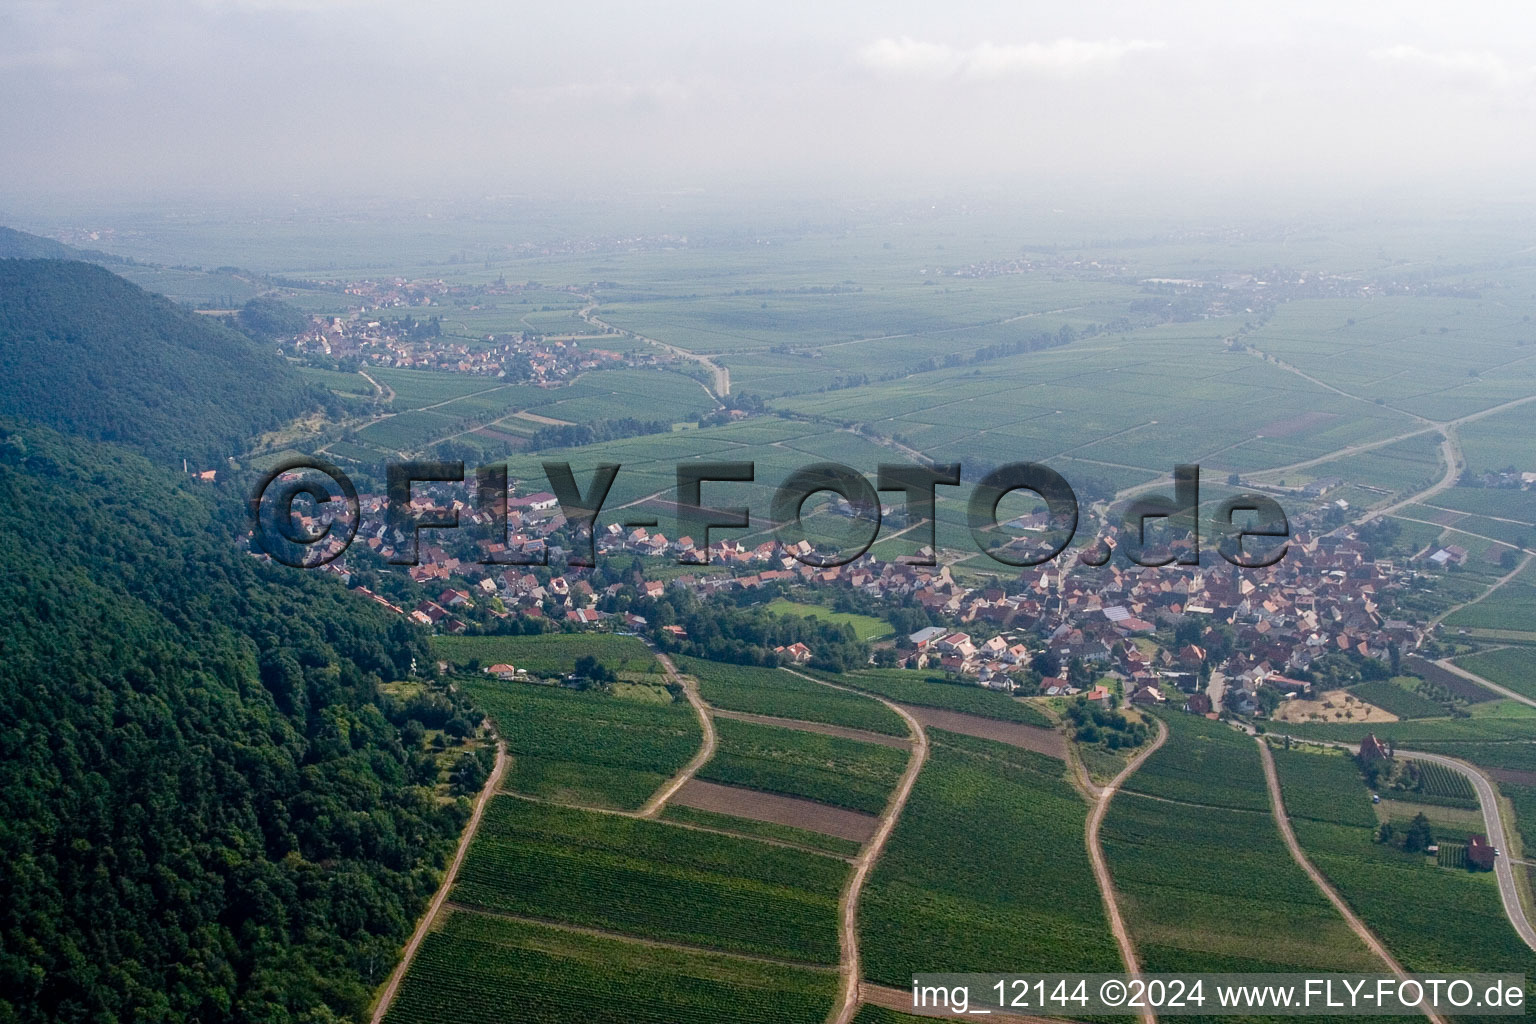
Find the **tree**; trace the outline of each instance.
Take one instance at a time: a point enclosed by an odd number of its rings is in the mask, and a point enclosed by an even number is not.
[[[1423,812],[1419,812],[1413,819],[1404,835],[1403,847],[1407,852],[1424,852],[1435,842],[1429,821]]]

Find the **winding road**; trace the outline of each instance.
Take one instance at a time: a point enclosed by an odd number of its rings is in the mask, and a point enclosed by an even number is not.
[[[1439,764],[1463,775],[1472,783],[1477,793],[1488,841],[1503,849],[1509,846],[1501,815],[1496,790],[1491,781],[1480,771],[1468,763],[1442,755],[1397,749],[1393,752],[1395,756]],[[1502,903],[1507,917],[1523,941],[1536,953],[1536,929],[1532,925],[1521,902],[1510,859],[1501,852],[1495,859],[1494,868]]]

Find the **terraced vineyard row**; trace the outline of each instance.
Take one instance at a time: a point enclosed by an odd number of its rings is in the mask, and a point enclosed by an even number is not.
[[[843,861],[746,839],[677,827],[662,822],[541,804],[502,795],[491,802],[452,896],[456,901],[478,907],[640,937],[811,963],[835,964],[838,957],[836,902],[848,869]]]
[[[956,711],[1047,728],[1053,727],[1051,722],[1039,709],[999,692],[972,685],[956,685],[945,683],[935,673],[896,669],[870,669],[837,675],[812,671],[807,673],[843,686],[852,687],[882,696],[897,702]]]
[[[715,756],[698,771],[699,779],[790,795],[878,815],[903,772],[908,756],[904,750],[841,738],[721,718],[716,720],[718,744]]]
[[[625,699],[593,691],[586,692],[477,678],[464,684],[476,704],[491,716],[513,755],[504,789],[557,802],[620,809],[638,809],[663,782],[688,762],[698,748],[701,736],[697,719],[685,700],[662,704]]]
[[[833,973],[780,966],[712,954],[673,950],[478,914],[456,912],[424,942],[413,969],[386,1019],[387,1024],[715,1024],[727,1020],[749,1024],[821,1024],[832,1004],[837,982]]]
[[[906,728],[900,717],[873,699],[823,686],[783,671],[676,657],[679,669],[697,677],[701,694],[708,703],[721,709],[844,726],[895,736],[906,736]]]
[[[866,888],[860,906],[860,941],[867,979],[900,988],[909,985],[912,974],[941,964],[954,971],[1012,970],[1027,971],[1113,971],[1121,968],[1084,845],[1086,810],[1081,798],[1066,780],[1062,761],[994,742],[929,729],[932,752]]]
[[[1269,802],[1261,765],[1251,741],[1224,724],[1196,716],[1171,713],[1163,716],[1170,730],[1169,741],[1149,758],[1125,784],[1126,791],[1191,803],[1251,810],[1268,810]]]

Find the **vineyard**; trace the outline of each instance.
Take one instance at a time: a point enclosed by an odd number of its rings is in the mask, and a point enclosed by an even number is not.
[[[1174,804],[1124,793],[1116,796],[1102,829],[1102,843],[1146,970],[1255,972],[1319,970],[1373,971],[1379,965],[1291,857],[1269,812]]]
[[[932,751],[883,855],[871,875],[860,904],[860,939],[867,979],[904,988],[914,972],[942,967],[956,971],[1012,970],[1023,971],[1115,971],[1121,968],[1084,846],[1086,806],[1064,777],[1061,761],[996,743],[930,729]]]
[[[1258,752],[1252,740],[1221,723],[1190,715],[1172,714],[1163,716],[1170,733],[1168,741],[1126,781],[1126,791],[1191,803],[1250,810],[1269,810],[1269,801]]]
[[[1536,958],[1518,937],[1503,912],[1498,891],[1485,878],[1439,869],[1424,858],[1374,841],[1372,826],[1297,818],[1292,825],[1309,858],[1410,972],[1509,971],[1536,978]],[[1302,800],[1301,785],[1315,791],[1307,799],[1345,804],[1354,800],[1357,783],[1344,774],[1305,771],[1281,775],[1286,804]],[[1289,757],[1326,759],[1316,755],[1294,753]]]
[[[870,692],[898,702],[962,712],[985,717],[1051,728],[1052,722],[1035,707],[998,692],[972,684],[951,684],[930,673],[896,669],[871,669],[838,675],[815,672],[808,673],[838,684]]]
[[[881,813],[907,762],[908,754],[903,750],[831,736],[720,718],[715,723],[719,743],[714,757],[699,770],[699,779],[800,797],[872,814]]]
[[[835,973],[787,967],[715,954],[687,952],[572,932],[531,923],[460,911],[452,913],[439,931],[428,934],[386,1019],[387,1024],[714,1024],[726,1020],[750,1024],[821,1024],[837,992]]]
[[[1372,680],[1353,687],[1348,691],[1361,700],[1376,706],[1402,719],[1446,717],[1448,713],[1446,707],[1396,682],[1388,680]]]
[[[1340,752],[1318,753],[1276,749],[1273,753],[1277,771],[1282,782],[1285,808],[1290,819],[1302,818],[1372,829],[1376,822],[1364,780],[1353,759]]]
[[[861,847],[860,843],[818,832],[775,823],[745,818],[669,803],[663,810],[661,816],[664,820],[735,833],[743,836],[777,841],[810,848],[839,856],[850,857],[856,855]]]
[[[480,678],[463,683],[474,703],[493,718],[513,757],[503,784],[506,790],[565,803],[623,809],[638,808],[695,754],[701,739],[697,718],[684,700],[663,704],[629,700],[595,691],[578,691]]]
[[[896,736],[907,736],[907,728],[899,716],[873,699],[823,686],[780,670],[749,667],[679,657],[675,659],[681,670],[695,676],[699,681],[701,695],[709,703],[722,709],[837,725]]]
[[[1439,763],[1419,761],[1412,764],[1417,774],[1417,795],[1422,801],[1460,807],[1478,807],[1478,802],[1471,781],[1460,773]]]
[[[721,950],[758,954],[804,963],[832,964],[838,959],[837,903],[848,865],[836,859],[654,821],[552,806],[504,796],[492,800],[452,895],[457,902],[539,919]]]

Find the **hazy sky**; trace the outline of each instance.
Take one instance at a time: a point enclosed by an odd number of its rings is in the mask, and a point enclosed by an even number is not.
[[[1026,189],[1040,182],[1179,180],[1321,185],[1530,181],[1536,168],[1536,6],[1529,3],[1122,3],[845,3],[507,3],[419,0],[3,0],[0,20],[0,189],[12,194],[240,188],[270,191],[651,189],[755,183],[814,184],[841,190],[867,183],[992,181]]]

